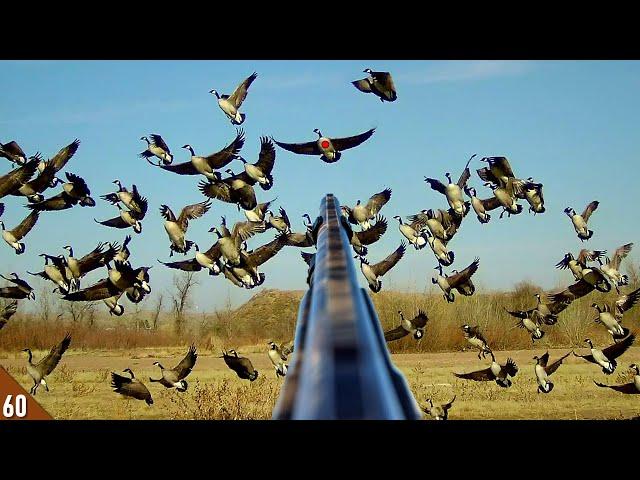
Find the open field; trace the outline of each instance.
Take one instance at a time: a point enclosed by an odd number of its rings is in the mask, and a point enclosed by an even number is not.
[[[241,354],[248,356],[260,373],[259,379],[252,383],[237,378],[216,355],[218,350],[201,350],[194,370],[188,378],[190,388],[184,393],[166,390],[161,385],[148,383],[148,376],[159,377],[159,370],[151,364],[157,360],[170,369],[183,357],[186,348],[153,348],[86,352],[72,349],[67,352],[58,367],[49,378],[50,392],[39,389],[36,400],[57,419],[269,419],[283,380],[277,380],[263,347],[240,349]],[[607,377],[595,366],[571,355],[553,376],[555,389],[548,395],[537,394],[532,357],[545,350],[496,351],[497,360],[502,363],[509,356],[513,357],[520,369],[511,388],[504,389],[491,382],[476,383],[455,378],[450,372],[467,372],[488,366],[488,362],[478,360],[475,352],[393,354],[392,359],[408,380],[415,397],[421,404],[430,396],[437,402],[447,401],[456,393],[457,399],[450,413],[450,419],[622,419],[640,416],[640,396],[626,395],[594,386],[593,379],[608,384],[627,382],[630,378],[627,368],[630,363],[640,363],[640,347],[634,347],[620,358],[617,372]],[[125,399],[111,391],[109,371],[118,372],[128,367],[146,383],[154,397],[154,405],[149,407],[144,402]],[[8,353],[0,356],[0,365],[6,369],[28,390],[32,384],[25,371],[26,359],[24,353]],[[551,361],[568,350],[564,349],[550,349]],[[36,351],[33,356],[38,360],[45,351]]]

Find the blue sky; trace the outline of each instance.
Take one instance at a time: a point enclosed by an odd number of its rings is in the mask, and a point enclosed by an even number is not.
[[[17,140],[29,155],[39,151],[49,157],[77,137],[83,142],[66,169],[87,179],[98,206],[45,214],[26,240],[27,252],[18,258],[4,242],[0,247],[0,263],[4,272],[38,271],[42,266],[38,253],[63,254],[62,246],[72,242],[77,254],[87,253],[100,241],[122,241],[127,231],[111,230],[92,221],[116,216],[117,210],[97,197],[111,191],[116,177],[129,187],[133,182],[151,200],[143,231],[131,244],[134,265],[153,265],[152,283],[155,293],[168,287],[175,272],[160,265],[155,259],[168,260],[169,244],[158,209],[165,202],[177,212],[184,206],[205,199],[196,188],[198,177],[182,177],[153,168],[136,155],[145,148],[140,136],[158,132],[168,142],[178,162],[187,161],[189,153],[179,148],[187,143],[205,155],[221,149],[236,133],[207,91],[231,92],[241,80],[256,70],[258,75],[244,104],[246,140],[242,155],[256,161],[260,135],[271,135],[284,142],[312,141],[314,127],[331,136],[348,136],[377,126],[376,134],[362,146],[346,152],[337,164],[326,164],[314,157],[300,156],[278,149],[275,170],[275,186],[267,192],[257,189],[259,202],[278,197],[276,204],[286,208],[295,230],[302,231],[302,213],[315,217],[322,196],[331,191],[346,205],[389,187],[393,189],[392,199],[382,211],[391,226],[382,240],[370,248],[369,260],[377,262],[396,248],[401,239],[393,215],[407,216],[425,208],[447,207],[445,198],[425,185],[424,175],[443,179],[448,170],[456,180],[470,155],[506,155],[520,178],[532,177],[543,184],[547,213],[536,216],[527,213],[499,220],[497,210],[490,224],[481,225],[471,213],[450,245],[457,257],[453,268],[462,269],[478,255],[482,261],[475,282],[485,288],[506,289],[525,278],[550,288],[573,281],[571,275],[553,268],[566,252],[583,248],[563,210],[568,205],[581,212],[591,199],[602,202],[589,223],[596,233],[586,246],[613,251],[618,245],[638,240],[637,212],[622,207],[637,205],[640,93],[640,63],[611,61],[74,61],[3,61],[0,82],[0,141]],[[436,260],[428,247],[420,251],[408,250],[404,260],[383,279],[386,288],[422,290],[429,286]],[[305,289],[305,267],[296,248],[287,248],[263,268],[267,276],[264,288]],[[201,272],[195,298],[199,310],[210,310],[228,301],[238,304],[258,292],[237,289],[221,277],[213,278]],[[362,77],[364,67],[393,72],[399,99],[390,104],[359,92],[348,82]],[[190,223],[188,237],[207,249],[215,238],[206,232],[226,214],[228,222],[245,219],[233,206],[215,202],[207,216]],[[11,229],[28,213],[21,198],[5,197],[4,223]],[[490,194],[473,170],[483,164],[475,161],[470,182],[484,199]],[[253,248],[271,239],[272,233],[250,241]],[[85,286],[103,277],[101,272],[85,279]],[[2,159],[0,174],[8,172],[11,165]],[[238,172],[243,165],[236,160],[229,166]]]

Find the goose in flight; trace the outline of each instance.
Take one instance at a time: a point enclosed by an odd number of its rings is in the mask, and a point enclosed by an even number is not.
[[[321,160],[327,163],[335,163],[340,159],[344,150],[350,149],[358,146],[370,138],[375,131],[375,127],[363,133],[348,137],[338,138],[331,138],[322,135],[321,131],[317,128],[313,131],[318,135],[318,139],[314,141],[299,144],[274,141],[278,146],[288,151],[298,154],[320,156]]]
[[[245,120],[246,116],[244,113],[240,113],[239,109],[247,96],[249,88],[253,82],[257,78],[257,74],[255,71],[241,83],[234,91],[231,95],[220,94],[214,89],[210,90],[209,93],[216,96],[218,104],[220,108],[234,125],[241,125]]]
[[[381,102],[394,102],[397,98],[397,93],[392,76],[389,72],[379,71],[372,71],[369,67],[362,72],[369,74],[366,78],[351,82],[358,90],[364,93],[372,93],[378,97]]]

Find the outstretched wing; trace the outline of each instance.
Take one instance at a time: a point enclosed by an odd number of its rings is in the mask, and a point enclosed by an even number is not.
[[[616,302],[616,313],[622,314],[633,307],[640,299],[640,287],[628,294],[620,296]]]
[[[582,279],[575,283],[576,284],[571,285],[564,290],[560,292],[553,294],[547,294],[549,301],[553,303],[570,302],[587,294],[591,292],[595,288],[583,279]]]
[[[200,174],[191,161],[190,159],[189,161],[182,163],[167,165],[157,164],[150,162],[151,164],[160,168],[164,170],[172,172],[181,175],[198,175]]]
[[[384,332],[384,338],[386,342],[394,341],[402,338],[406,336],[409,332],[400,325],[400,326],[397,327],[388,331]]]
[[[297,144],[295,143],[289,143],[279,142],[273,139],[276,145],[286,150],[297,154],[310,155],[321,155],[322,153],[318,146],[317,142],[315,141]]]
[[[496,378],[490,368],[464,374],[454,373],[455,376],[459,378],[476,381],[490,381]]]
[[[241,83],[228,98],[229,101],[234,104],[236,108],[240,107],[248,94],[248,90],[250,86],[257,77],[257,73],[255,71]]]
[[[265,137],[261,137],[261,148],[258,160],[255,165],[262,172],[266,175],[268,175],[271,173],[274,166],[276,155],[275,148],[273,142],[269,138]]]
[[[170,153],[170,150],[168,146],[161,136],[157,134],[151,134],[150,136],[152,144],[163,149],[165,152]]]
[[[169,206],[163,204],[160,208],[160,213],[162,217],[166,220],[171,222],[175,222],[176,220],[175,214],[172,211]]]
[[[384,259],[384,260],[373,265],[370,267],[376,276],[381,276],[385,275],[388,271],[396,265],[404,255],[406,250],[406,244],[404,240],[403,240],[398,248]]]
[[[351,82],[358,90],[365,93],[370,93],[372,90],[369,82],[366,78],[364,79],[353,81]]]
[[[501,204],[497,197],[493,196],[486,199],[481,200],[483,207],[487,212],[495,209],[501,206]]]
[[[617,248],[612,258],[610,265],[613,268],[617,270],[619,269],[621,262],[631,251],[634,243],[628,243]]]
[[[122,294],[120,290],[107,279],[103,279],[96,284],[88,288],[64,295],[62,298],[69,301],[95,301],[107,299]]]
[[[640,390],[638,390],[633,382],[621,385],[607,385],[594,381],[595,384],[600,387],[607,388],[626,394],[640,394]]]
[[[602,350],[603,354],[610,360],[614,359],[622,355],[632,345],[635,340],[635,334],[629,334],[626,338],[619,342],[615,343],[608,347]]]
[[[279,208],[279,213],[280,215],[283,219],[286,225],[290,228],[291,226],[290,221],[287,214],[285,209],[282,207]]]
[[[33,180],[29,182],[29,185],[35,192],[40,193],[44,192],[50,185],[55,176],[56,170],[54,165],[51,160],[45,163],[45,167],[41,173]]]
[[[236,136],[233,141],[221,150],[206,157],[205,158],[210,167],[217,169],[223,168],[237,157],[245,142],[244,131],[239,129]]]
[[[539,358],[539,363],[545,370],[548,364],[549,356],[549,352],[547,351],[546,353]],[[564,358],[567,356],[563,357]]]
[[[387,229],[387,220],[382,215],[378,215],[376,219],[376,223],[370,228],[366,230],[359,232],[354,232],[358,239],[362,245],[369,245],[375,242],[380,239]]]
[[[210,198],[214,198],[228,203],[236,203],[232,198],[232,191],[230,186],[228,183],[221,181],[217,181],[209,182],[201,181],[198,185],[199,190],[206,196]]]
[[[191,220],[199,218],[206,213],[210,209],[211,205],[210,200],[190,205],[183,208],[179,217],[177,221],[180,225],[183,231],[187,231],[189,219]]]
[[[16,240],[20,240],[26,236],[35,225],[39,217],[40,211],[32,211],[20,224],[11,231]]]
[[[62,170],[70,159],[74,156],[80,144],[80,140],[76,139],[71,143],[62,149],[49,161],[53,164],[56,172]]]
[[[411,320],[411,323],[414,327],[419,328],[424,328],[429,320],[429,319],[426,313],[421,310],[419,310],[417,315]]]
[[[378,214],[382,207],[390,200],[392,192],[391,188],[386,188],[386,189],[372,196],[369,200],[366,206],[370,216],[374,216]]]
[[[247,240],[258,233],[262,233],[266,230],[266,226],[264,222],[256,222],[247,221],[243,222],[238,222],[234,224],[232,231],[232,236],[235,238],[237,246],[241,245],[242,242]]]
[[[105,265],[114,259],[118,251],[111,245],[109,245],[108,249],[104,252],[105,243],[101,242],[93,251],[78,260],[78,267],[82,275],[83,275]]]
[[[13,301],[5,306],[1,314],[0,315],[0,319],[4,320],[5,321],[9,320],[17,311],[18,302],[17,301]]]
[[[587,205],[583,213],[582,214],[582,218],[583,218],[585,222],[587,222],[591,214],[597,209],[599,205],[599,201],[593,201]]]
[[[189,349],[186,355],[180,363],[173,369],[178,376],[178,380],[184,379],[192,370],[196,362],[197,358],[196,347],[192,344]]]
[[[11,141],[3,145],[0,142],[0,150],[7,152],[12,155],[26,158],[26,154],[16,141]]]
[[[58,344],[52,347],[48,355],[41,360],[37,365],[37,367],[42,367],[42,371],[45,376],[51,373],[58,364],[62,356],[69,346],[71,341],[71,337],[69,333],[67,333],[63,340]]]
[[[111,219],[103,221],[99,221],[95,219],[94,220],[95,222],[105,226],[114,228],[121,229],[127,228],[131,226],[120,217],[122,216],[118,216]]]
[[[19,189],[23,184],[27,183],[34,174],[40,161],[37,159],[32,159],[20,167],[13,170],[0,178],[0,198],[12,193]]]
[[[146,197],[141,196],[138,190],[136,185],[134,184],[132,188],[132,198],[129,206],[131,209],[133,217],[134,216],[139,220],[143,219],[148,209],[148,201]]]
[[[305,248],[313,246],[313,241],[311,237],[306,233],[293,232],[287,235],[286,246],[292,246],[296,247]]]
[[[196,272],[201,270],[202,266],[199,264],[195,258],[181,261],[169,262],[163,262],[158,259],[158,262],[170,268],[185,271],[192,271]]]
[[[431,178],[425,177],[425,180],[433,190],[437,191],[440,193],[445,194],[446,192],[446,188],[444,184],[439,180]]]
[[[470,157],[457,183],[457,184],[461,189],[465,189],[466,184],[470,177],[470,172],[469,165],[470,161],[476,156],[474,153],[474,155]]]
[[[348,137],[331,139],[332,144],[337,151],[343,151],[348,149],[353,148],[361,144],[371,137],[375,131],[375,127],[371,129],[358,135]]]
[[[248,254],[250,259],[249,261],[251,265],[256,267],[261,265],[273,257],[286,245],[287,239],[287,234],[281,234],[275,238],[275,239],[268,243],[259,247]]]
[[[465,284],[478,269],[479,265],[479,258],[476,258],[471,264],[460,272],[453,275],[447,277],[447,281],[451,287],[451,288],[455,288],[459,285]]]
[[[602,251],[596,250],[591,251],[586,249],[582,249],[579,253],[578,258],[577,256],[577,261],[585,265],[589,262],[595,261],[601,258],[606,254],[606,250]]]
[[[548,375],[550,375],[554,373],[559,367],[563,362],[565,358],[566,358],[572,353],[571,351],[566,354],[551,364],[547,366],[548,357],[548,351],[546,355],[547,359],[542,367],[544,367],[547,374]]]

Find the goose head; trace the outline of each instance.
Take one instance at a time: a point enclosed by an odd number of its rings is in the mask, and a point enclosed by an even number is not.
[[[636,375],[640,375],[640,366],[639,366],[636,364],[632,364],[628,367],[631,369],[635,372]]]
[[[238,353],[233,349],[231,349],[227,352],[230,354],[236,357],[238,357]]]
[[[533,360],[536,360],[536,364],[539,364],[539,360],[540,360],[538,356],[537,355],[533,357]]]
[[[236,159],[240,160],[243,164],[247,164],[249,162],[241,156],[237,156]]]
[[[364,73],[371,74],[373,73],[371,69],[369,68],[367,68],[363,70]]]
[[[73,255],[73,248],[69,245],[67,245],[62,248],[66,250],[71,258]]]
[[[226,169],[225,172],[226,173],[230,175],[230,176],[234,176],[235,175],[233,171],[230,169]]]
[[[3,230],[5,230],[5,223],[4,225],[3,221],[0,220],[0,228]]]
[[[359,259],[361,265],[364,264],[369,265],[369,263],[364,256],[360,255],[356,255],[355,254],[354,259]]]
[[[360,205],[361,204],[361,200],[357,200],[356,205]]]
[[[132,379],[135,378],[134,375],[133,371],[129,368],[127,368],[122,371],[125,372],[126,372],[130,374]]]
[[[273,350],[277,349],[277,344],[276,346],[275,342],[271,341],[269,342],[268,343],[269,347],[272,351]]]
[[[468,332],[472,329],[471,328],[468,324],[465,324],[461,326],[461,329],[466,332]]]
[[[404,224],[403,223],[402,218],[399,216],[397,215],[393,217],[394,219],[398,220],[400,225]]]
[[[586,338],[584,341],[584,343],[588,344],[590,348],[593,348],[593,344],[591,340],[592,339]]]
[[[189,150],[192,156],[194,155],[194,150],[190,144],[186,144],[181,147],[182,148],[188,150]]]
[[[311,218],[310,218],[309,214],[305,213],[302,217],[307,220],[308,224],[305,226],[311,226],[312,224]]]
[[[312,131],[317,134],[320,139],[322,136],[322,135],[321,131],[317,128],[316,128]]]
[[[453,183],[451,178],[451,174],[448,172],[447,173],[446,171],[445,176],[448,180],[450,185],[451,184]]]
[[[122,189],[122,185],[120,181],[120,180],[117,179],[112,182],[113,183],[117,186],[118,186],[119,189]]]
[[[136,220],[136,221],[132,228],[133,228],[134,232],[138,233],[139,235],[142,231],[142,225],[140,221],[138,220]]]
[[[534,294],[534,296],[537,300],[539,304],[540,302],[541,304],[541,295],[538,293]]]
[[[575,214],[575,210],[574,209],[570,207],[566,207],[564,210],[564,212],[567,216],[571,217]]]
[[[475,188],[473,187],[465,187],[464,192],[470,197],[475,197],[477,196],[477,192]]]
[[[158,367],[162,369],[164,369],[164,367],[157,361],[153,363],[153,365]]]
[[[142,136],[141,138],[140,136],[140,140],[146,141],[149,145],[150,142],[147,136]]]
[[[216,98],[220,99],[220,96],[218,92],[214,89],[213,89],[208,92],[209,93],[216,96]]]
[[[598,312],[599,313],[603,312],[602,311],[602,310],[597,303],[595,303],[595,302],[591,304],[591,307],[596,309]]]

